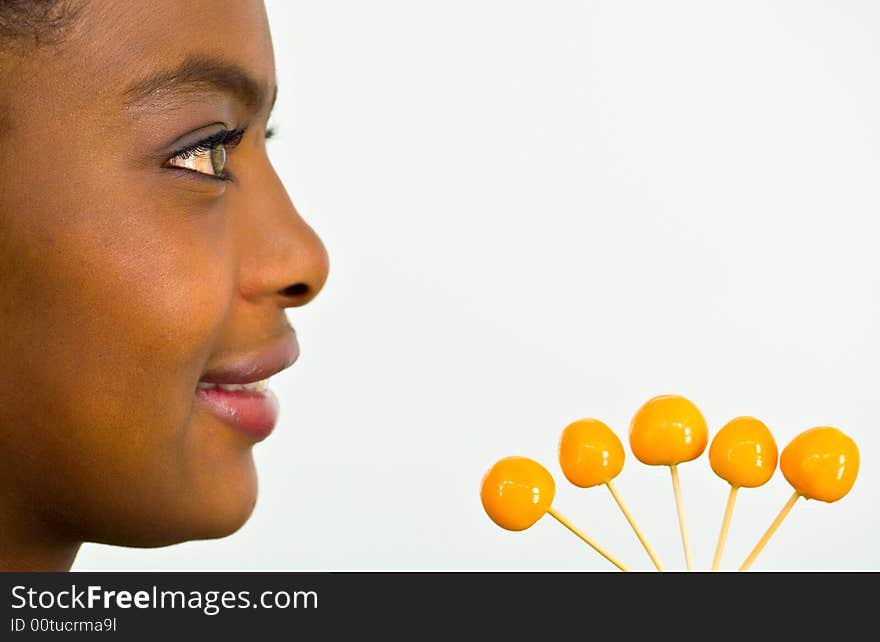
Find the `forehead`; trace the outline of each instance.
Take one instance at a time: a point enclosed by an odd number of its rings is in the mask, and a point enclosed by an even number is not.
[[[268,88],[275,85],[274,57],[267,19],[262,0],[91,0],[85,0],[75,25],[61,46],[51,52],[51,59],[42,66],[42,74],[54,75],[58,96],[71,110],[81,101],[86,104],[112,98],[114,102],[125,100],[124,91],[132,84],[161,70],[173,68],[194,55],[225,60],[234,63]]]

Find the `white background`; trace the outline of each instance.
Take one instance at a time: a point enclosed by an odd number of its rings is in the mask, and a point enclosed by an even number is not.
[[[322,236],[332,260],[326,288],[310,306],[288,311],[303,352],[293,369],[272,379],[283,408],[276,433],[256,449],[262,494],[251,521],[233,537],[150,550],[85,545],[74,570],[333,570],[614,569],[548,516],[520,534],[504,531],[488,520],[479,501],[480,478],[497,458],[517,453],[542,461],[557,479],[556,508],[630,566],[654,569],[605,489],[577,490],[563,478],[555,455],[559,433],[573,419],[592,415],[609,423],[627,445],[627,462],[616,484],[667,567],[684,567],[668,469],[643,466],[628,452],[628,422],[641,403],[662,392],[686,395],[704,411],[712,435],[734,415],[753,414],[768,423],[781,449],[798,432],[817,425],[836,425],[858,441],[863,465],[853,491],[837,504],[800,501],[755,564],[755,569],[880,569],[880,477],[877,403],[880,396],[880,256],[877,252],[880,150],[880,3],[866,1],[594,2],[590,1],[268,1],[280,88],[270,153],[299,210]],[[706,455],[679,468],[696,566],[710,566],[728,486],[712,473]],[[779,471],[765,487],[740,491],[722,566],[736,568],[792,492]]]

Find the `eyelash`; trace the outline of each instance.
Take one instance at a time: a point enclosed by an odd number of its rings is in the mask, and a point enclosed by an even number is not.
[[[174,153],[169,160],[182,159],[188,159],[200,153],[210,152],[214,147],[221,146],[225,147],[227,152],[239,144],[247,128],[242,128],[231,130],[222,130]],[[217,175],[213,175],[186,168],[176,168],[196,174],[209,179],[227,181],[233,181],[231,175],[227,172]],[[274,127],[267,127],[265,134],[266,141],[275,135]]]

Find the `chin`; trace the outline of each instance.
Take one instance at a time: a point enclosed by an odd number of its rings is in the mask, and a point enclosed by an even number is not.
[[[242,528],[251,516],[255,508],[257,499],[256,492],[251,495],[244,496],[213,511],[211,515],[205,515],[199,523],[195,524],[187,537],[182,541],[200,539],[216,539],[226,537],[233,534]]]
[[[84,539],[91,542],[119,546],[145,548],[162,547],[194,540],[216,539],[226,537],[238,531],[250,518],[256,505],[258,484],[255,471],[252,464],[247,470],[229,471],[220,483],[199,485],[176,492],[171,496],[140,502],[111,520],[105,519],[101,529]]]

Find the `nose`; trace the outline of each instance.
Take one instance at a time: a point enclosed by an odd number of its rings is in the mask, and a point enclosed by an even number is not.
[[[301,217],[273,166],[266,159],[261,171],[249,172],[238,195],[235,222],[240,254],[239,277],[239,291],[244,298],[253,301],[275,298],[282,307],[303,306],[315,298],[326,282],[329,272],[329,256],[323,243],[312,227]]]

